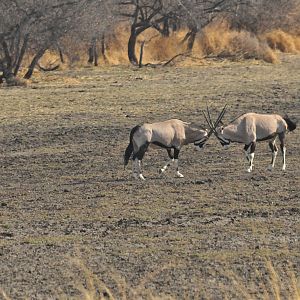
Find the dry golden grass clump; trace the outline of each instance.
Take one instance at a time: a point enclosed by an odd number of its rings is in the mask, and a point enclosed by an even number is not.
[[[144,58],[145,62],[152,62],[157,63],[161,62],[166,61],[178,54],[186,51],[185,46],[181,41],[183,40],[186,31],[180,31],[173,33],[168,37],[161,36],[156,30],[153,29],[146,31],[140,36],[139,41],[146,41],[144,50],[145,53]],[[137,52],[139,55],[139,48]]]
[[[222,22],[224,23],[217,23],[206,27],[200,37],[200,44],[202,48],[202,52],[206,55],[214,55],[218,57],[230,58],[234,60],[237,59],[258,59],[263,60],[267,62],[274,63],[278,61],[276,54],[272,50],[268,45],[265,40],[259,38],[253,34],[249,32],[245,31],[241,31],[231,30],[228,25],[229,24]]]
[[[270,47],[275,50],[278,50],[285,53],[299,53],[300,51],[300,36],[290,34],[281,30],[282,29],[277,29],[264,34],[263,37],[267,42]]]
[[[106,38],[105,46],[105,50],[106,62],[102,59],[100,59],[100,63],[108,63],[113,65],[128,64],[129,64],[127,53],[127,46],[130,32],[130,28],[124,24],[120,24],[115,27],[115,28],[112,34]]]

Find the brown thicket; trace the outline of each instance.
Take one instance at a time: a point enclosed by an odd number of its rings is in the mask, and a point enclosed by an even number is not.
[[[204,58],[257,59],[273,63],[277,61],[277,52],[299,53],[300,49],[300,5],[298,0],[281,0],[275,1],[263,0],[255,1],[185,0],[110,0],[106,1],[88,0],[13,0],[0,2],[0,80],[16,86],[20,82],[16,77],[30,78],[37,68],[41,70],[52,70],[90,63],[95,66],[103,64],[138,64],[138,56],[144,64],[155,64],[167,61],[176,56]],[[143,46],[143,56],[139,53],[142,44]]]

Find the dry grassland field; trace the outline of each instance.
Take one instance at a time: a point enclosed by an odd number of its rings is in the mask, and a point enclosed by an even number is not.
[[[280,152],[273,173],[266,170],[272,156],[266,141],[258,144],[252,173],[248,173],[242,145],[235,144],[225,152],[213,135],[202,152],[196,152],[192,145],[183,147],[180,159],[180,168],[185,178],[175,178],[172,168],[162,175],[157,172],[167,160],[167,151],[151,147],[143,161],[145,182],[134,180],[131,175],[131,162],[124,171],[123,154],[128,142],[130,129],[138,124],[176,118],[197,124],[205,125],[202,111],[208,103],[215,118],[226,102],[229,108],[224,118],[225,123],[244,112],[287,113],[293,118],[300,120],[300,56],[284,55],[280,63],[272,64],[254,61],[240,62],[209,62],[201,66],[144,68],[140,69],[127,66],[87,68],[36,74],[26,88],[0,88],[0,269],[0,298],[13,299],[238,299],[299,299],[300,253],[300,154],[300,128],[287,135],[287,171],[283,172]]]

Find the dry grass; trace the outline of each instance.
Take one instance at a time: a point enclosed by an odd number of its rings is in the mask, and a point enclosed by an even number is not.
[[[191,60],[184,58],[180,63],[181,66],[186,66],[203,64],[204,58],[214,57],[221,59],[226,58],[232,60],[255,59],[265,61],[269,63],[276,63],[279,61],[276,51],[288,53],[298,53],[300,50],[300,37],[295,34],[290,34],[279,29],[257,36],[249,32],[232,30],[226,21],[215,22],[206,27],[196,38],[192,55],[195,59]],[[159,63],[167,61],[178,54],[186,52],[186,43],[182,43],[188,30],[181,30],[173,33],[168,37],[163,37],[155,30],[150,28],[142,33],[138,38],[136,48],[136,55],[139,56],[141,42],[145,40],[143,63]],[[67,37],[61,44],[64,52],[65,64],[60,63],[58,52],[53,50],[46,52],[40,61],[41,66],[49,68],[59,64],[61,69],[87,66],[87,53],[88,45],[77,41]],[[111,35],[107,37],[106,44],[105,61],[102,56],[99,59],[99,65],[129,65],[127,54],[127,46],[130,30],[128,25],[121,24],[116,27]],[[24,66],[28,65],[32,57],[29,54],[24,61]],[[21,73],[26,72],[25,67]],[[98,49],[99,54],[100,56],[100,49]]]
[[[230,107],[225,117],[225,123],[245,111],[276,113],[290,112],[293,117],[299,117],[299,56],[285,54],[283,63],[272,65],[241,61],[233,64],[227,61],[212,67],[172,68],[137,68],[119,67],[86,68],[41,74],[38,82],[25,89],[1,89],[1,166],[1,233],[9,235],[1,237],[0,282],[7,295],[14,299],[23,299],[27,294],[29,299],[45,298],[59,287],[68,298],[83,295],[73,289],[79,286],[87,287],[82,270],[74,271],[78,278],[71,278],[66,275],[65,255],[73,255],[75,247],[79,247],[87,267],[95,277],[105,283],[114,297],[119,299],[119,292],[125,288],[135,290],[145,277],[149,278],[144,285],[152,294],[161,297],[164,293],[182,299],[199,294],[211,299],[233,298],[230,293],[234,288],[229,270],[235,274],[237,284],[247,288],[247,294],[270,287],[264,279],[267,272],[264,260],[253,259],[253,253],[261,257],[266,257],[266,248],[280,279],[289,278],[284,268],[299,277],[299,241],[297,235],[299,224],[299,130],[288,136],[288,168],[284,177],[280,169],[280,157],[273,173],[265,171],[270,159],[267,143],[258,144],[255,168],[253,174],[245,174],[246,163],[240,145],[235,146],[227,152],[223,152],[217,140],[212,137],[203,153],[195,153],[192,147],[183,148],[180,165],[185,176],[182,180],[173,178],[173,169],[162,178],[157,171],[167,157],[166,151],[151,149],[145,158],[143,166],[146,182],[136,182],[131,179],[131,168],[123,170],[122,155],[127,144],[129,131],[135,124],[157,121],[175,117],[200,124],[205,122],[200,112],[209,102],[214,117],[226,101]],[[182,266],[161,271],[160,267],[174,261],[182,261]],[[110,267],[116,269],[121,279],[113,280]],[[70,84],[71,75],[80,85]],[[282,247],[284,240],[288,246],[288,253]],[[292,261],[292,267],[287,266],[286,261]]]
[[[264,40],[259,39],[258,37],[246,31],[239,31],[231,30],[226,22],[221,23],[217,22],[205,28],[200,38],[200,44],[202,48],[202,52],[207,55],[215,55],[221,57],[230,57],[234,59],[258,59],[263,60],[267,62],[274,63],[278,61],[276,54],[271,50]]]
[[[275,50],[278,50],[285,53],[299,53],[300,49],[300,36],[290,34],[279,29],[266,33],[262,36],[267,42],[270,47]]]
[[[193,50],[192,56],[199,59],[193,61],[193,65],[201,63],[201,59],[208,56],[213,56],[221,58],[230,58],[234,60],[247,59],[259,59],[267,62],[274,63],[278,61],[276,54],[268,45],[265,40],[261,39],[246,31],[235,31],[229,29],[229,25],[225,22],[217,22],[205,28],[201,34],[196,38]],[[166,61],[179,54],[186,52],[186,43],[182,43],[188,30],[181,30],[173,33],[168,37],[163,37],[153,29],[148,29],[139,36],[136,51],[139,57],[139,49],[141,41],[145,41],[144,55],[143,60],[144,63],[158,63]],[[123,25],[116,28],[113,40],[111,38],[107,53],[108,61],[113,64],[128,63],[127,54],[127,45],[129,28]],[[180,65],[184,66],[186,64],[182,63]],[[118,49],[116,52],[114,49]]]
[[[52,291],[56,298],[63,300],[69,299],[96,300],[103,300],[108,299],[112,300],[119,299],[125,300],[129,299],[162,300],[180,299],[174,295],[158,293],[151,289],[151,283],[157,279],[158,275],[166,270],[172,268],[175,264],[169,264],[147,274],[134,286],[127,283],[125,278],[117,271],[112,271],[104,276],[98,275],[93,272],[82,259],[74,258],[70,258],[69,261],[71,263],[70,268],[75,271],[69,272],[74,281],[70,283],[77,295],[70,296],[67,292],[59,291],[59,286],[56,292]],[[275,300],[287,299],[300,300],[300,283],[292,269],[290,264],[284,267],[275,267],[270,258],[264,257],[259,259],[262,265],[260,270],[252,267],[251,273],[251,277],[248,281],[244,279],[242,275],[232,270],[232,266],[227,266],[223,269],[215,270],[218,273],[222,275],[223,281],[215,281],[215,288],[216,294],[221,294],[223,299],[254,299],[253,295],[259,296],[259,299],[277,299]],[[199,290],[197,298],[206,299],[210,298],[206,293],[205,282],[205,278],[198,279]],[[195,296],[184,291],[183,286],[182,299],[191,299]],[[0,295],[6,300],[12,299],[0,288]],[[250,263],[250,265],[257,265],[257,261]],[[109,278],[109,283],[103,278]]]

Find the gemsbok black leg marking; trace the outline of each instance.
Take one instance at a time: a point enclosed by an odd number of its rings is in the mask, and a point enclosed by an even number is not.
[[[174,148],[174,162],[176,170],[176,176],[181,178],[185,177],[179,172],[179,166],[178,161],[179,157],[180,149]]]
[[[141,162],[144,156],[146,151],[147,151],[149,144],[149,142],[146,142],[145,144],[141,146],[137,152],[133,154],[133,161],[134,159],[133,165],[134,163],[133,169],[134,177],[144,180],[145,180],[144,176],[142,175],[141,168]],[[137,171],[137,174],[134,172]]]
[[[146,151],[147,151],[149,144],[148,142],[146,143],[140,147],[138,151],[133,155],[133,159],[137,159],[136,158],[140,160],[142,160],[144,156]]]
[[[252,142],[249,147],[248,149],[249,153],[248,155],[249,167],[247,170],[249,172],[251,172],[253,168],[254,153],[255,151],[256,143],[254,142]]]
[[[169,158],[173,160],[174,159],[174,155],[172,153],[171,149],[167,149],[167,151]]]
[[[248,151],[251,144],[247,144],[249,145],[245,145],[244,148],[245,155],[248,162],[249,162],[250,158],[249,160],[249,155]]]
[[[272,152],[272,157],[271,162],[268,168],[268,170],[272,171],[275,165],[275,162],[278,151],[278,149],[275,143],[275,140],[269,142],[269,146]]]
[[[164,166],[163,168],[159,169],[159,172],[160,174],[165,172],[170,165],[174,162],[174,155],[172,153],[172,149],[168,148],[167,151],[168,155],[170,159]]]
[[[285,138],[285,133],[281,133],[280,135],[279,133],[280,147],[282,155],[283,163],[282,170],[284,171],[286,168],[286,155]]]

